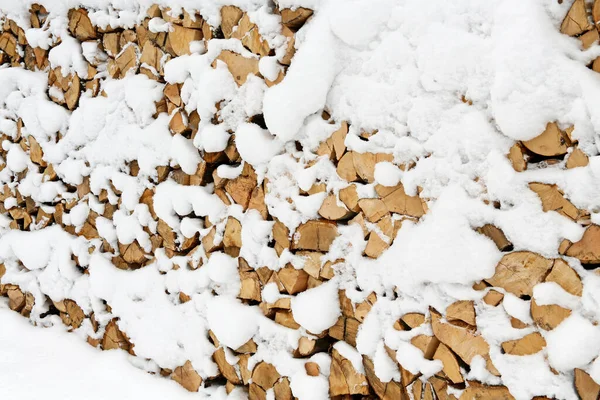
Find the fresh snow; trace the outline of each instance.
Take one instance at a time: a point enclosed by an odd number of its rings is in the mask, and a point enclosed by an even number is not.
[[[559,327],[545,335],[548,345],[544,353],[520,358],[500,353],[501,341],[519,339],[524,333],[510,326],[509,314],[526,322],[529,302],[506,296],[504,307],[486,307],[471,284],[492,275],[502,253],[474,228],[491,222],[503,230],[515,247],[555,258],[561,239],[580,240],[584,228],[555,213],[544,213],[538,197],[526,185],[533,180],[558,185],[576,206],[591,211],[593,222],[600,223],[600,141],[600,79],[585,66],[600,54],[598,44],[583,52],[577,39],[561,35],[558,28],[571,2],[548,0],[279,0],[281,7],[303,6],[315,9],[315,16],[297,33],[295,58],[283,82],[268,89],[262,80],[251,77],[239,89],[224,65],[210,66],[222,49],[233,49],[250,56],[237,40],[215,40],[165,64],[166,82],[182,84],[182,99],[188,111],[196,109],[201,120],[196,141],[169,135],[167,114],[152,118],[164,86],[141,75],[103,82],[106,97],[81,97],[79,109],[71,113],[48,99],[46,73],[0,68],[0,128],[9,137],[16,137],[15,119],[24,120],[23,135],[35,137],[64,183],[75,185],[90,177],[89,205],[73,208],[65,220],[78,228],[104,188],[113,204],[118,201],[112,187],[122,192],[120,209],[112,220],[98,218],[98,233],[109,242],[150,244],[143,227],[156,230],[138,197],[152,184],[157,166],[180,166],[185,173],[194,173],[200,160],[198,150],[222,151],[233,132],[240,155],[269,186],[266,202],[271,215],[292,230],[315,215],[325,195],[300,196],[315,183],[323,181],[332,192],[346,187],[329,160],[316,158],[316,146],[338,128],[320,119],[325,108],[335,121],[351,123],[346,145],[353,151],[391,153],[395,162],[377,164],[375,181],[389,186],[401,180],[408,194],[428,199],[429,213],[417,224],[405,220],[393,244],[377,261],[361,257],[366,244],[359,226],[342,227],[326,258],[346,260],[336,268],[337,279],[294,297],[292,308],[302,330],[286,329],[265,318],[258,309],[235,300],[240,285],[236,260],[217,252],[208,259],[201,249],[193,262],[205,262],[195,271],[180,268],[190,260],[158,254],[156,263],[136,271],[119,271],[98,250],[101,241],[72,236],[55,226],[31,232],[15,232],[0,223],[0,259],[8,269],[1,282],[20,285],[37,299],[30,320],[45,327],[57,321],[44,317],[46,295],[56,302],[69,297],[103,323],[116,317],[133,342],[141,369],[174,368],[189,360],[204,379],[216,372],[207,330],[232,349],[253,338],[259,346],[252,365],[265,359],[290,378],[293,394],[301,400],[327,398],[327,356],[314,358],[322,365],[320,377],[307,377],[302,362],[291,356],[301,334],[317,333],[332,326],[339,314],[338,288],[358,304],[373,290],[379,297],[358,333],[357,351],[339,342],[335,348],[359,369],[360,352],[374,358],[377,375],[388,381],[398,374],[381,356],[384,343],[398,352],[398,359],[409,371],[429,376],[441,370],[440,362],[425,360],[408,335],[393,330],[393,322],[406,312],[427,312],[429,305],[441,310],[460,297],[478,301],[478,329],[490,344],[492,361],[502,374],[502,382],[486,373],[484,360],[474,360],[469,377],[506,385],[517,399],[529,399],[533,394],[575,399],[571,376],[551,373],[544,356],[558,372],[584,367],[600,383],[600,368],[594,359],[600,350],[599,278],[583,270],[576,260],[570,261],[585,283],[581,302],[551,284],[538,285],[534,291],[536,301],[578,308]],[[167,398],[186,396],[175,384],[146,376],[123,362],[124,354],[99,355],[71,337],[96,335],[87,323],[70,337],[56,327],[46,331],[32,329],[4,310],[0,314],[0,342],[2,375],[13,398],[33,398],[31,375],[37,385],[70,389],[59,397],[84,392],[86,398],[160,396]],[[81,45],[65,35],[67,9],[80,5],[91,8],[90,18],[99,25],[133,27],[151,4],[198,10],[214,26],[219,25],[221,5],[233,3],[249,13],[280,58],[285,41],[264,0],[0,0],[0,12],[20,23],[29,41],[47,49],[55,36],[63,41],[48,54],[52,67],[87,76],[84,60],[102,56],[92,44]],[[296,259],[286,252],[280,258],[268,245],[273,223],[236,206],[226,207],[210,187],[185,187],[170,179],[156,186],[154,209],[179,238],[209,234],[198,218],[207,217],[221,238],[227,216],[241,221],[243,245],[240,254],[253,267],[266,266],[275,270]],[[575,126],[573,137],[591,158],[589,166],[569,171],[551,167],[516,173],[505,156],[514,141],[536,137],[549,121],[559,121],[562,127]],[[42,204],[69,193],[63,183],[46,181],[33,170],[19,184],[20,192]],[[0,179],[4,184],[32,163],[19,146],[4,143],[8,153]],[[36,2],[49,9],[51,22],[45,31],[28,27],[27,9]],[[260,70],[266,77],[277,77],[276,59],[261,59]],[[137,160],[141,172],[135,179],[126,173],[130,161]],[[245,121],[263,113],[267,130]],[[375,197],[373,184],[358,188],[361,197]],[[193,300],[179,305],[172,293],[188,293]],[[219,100],[223,122],[211,124]],[[219,177],[233,177],[241,171],[218,169]],[[274,287],[263,288],[264,298],[277,299]],[[151,22],[153,31],[166,30],[164,21]],[[361,132],[376,132],[367,142],[358,137]],[[71,255],[90,273],[85,275],[76,268]],[[120,394],[111,392],[116,376],[118,371]],[[60,378],[49,379],[52,370],[61,370]],[[398,166],[412,163],[415,167],[403,172]],[[313,316],[315,304],[325,309]],[[110,314],[101,301],[111,304]]]

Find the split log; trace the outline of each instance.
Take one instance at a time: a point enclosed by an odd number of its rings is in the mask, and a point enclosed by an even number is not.
[[[570,257],[574,257],[580,260],[582,264],[595,264],[600,263],[600,226],[596,225],[589,225],[580,241],[574,243],[567,249],[565,254]]]
[[[67,299],[60,302],[54,302],[54,304],[60,312],[60,317],[62,321],[65,325],[70,326],[74,329],[79,328],[86,317],[83,311],[75,301]]]
[[[172,378],[187,390],[191,392],[197,392],[199,388],[202,383],[202,379],[196,371],[189,360],[184,363],[184,365],[176,368],[173,373]]]
[[[444,344],[440,343],[434,354],[433,359],[442,361],[443,367],[443,372],[453,384],[459,384],[465,381],[464,380],[460,371],[460,366],[455,356],[449,348]]]
[[[379,162],[387,161],[388,162],[393,162],[393,155],[384,153],[362,153],[354,152],[353,159],[355,169],[358,176],[364,181],[368,183],[373,183],[375,179],[374,176],[375,165]]]
[[[401,321],[405,324],[411,329],[413,329],[421,325],[426,322],[426,319],[424,314],[418,313],[407,313],[401,317]]]
[[[593,44],[597,43],[600,38],[600,36],[597,29],[592,29],[588,31],[579,36],[580,42],[581,40],[582,49],[586,50],[592,46]]]
[[[297,269],[292,266],[288,264],[283,268],[278,271],[277,274],[287,293],[291,295],[307,290],[307,284],[309,275],[305,271],[301,269]]]
[[[542,156],[551,157],[561,156],[567,153],[568,149],[567,138],[566,134],[560,130],[556,122],[547,123],[546,129],[538,136],[530,140],[523,142],[523,145],[529,150],[534,153]],[[576,0],[579,1],[583,2],[583,0]]]
[[[447,307],[446,312],[446,318],[449,322],[456,321],[461,321],[467,324],[472,326],[476,326],[476,318],[474,305],[474,301],[457,301]]]
[[[515,171],[521,172],[527,169],[527,163],[525,160],[525,155],[523,149],[518,142],[511,147],[509,152],[508,157]]]
[[[261,290],[261,286],[260,281],[256,272],[252,271],[244,272],[240,270],[240,282],[241,280],[240,292],[237,297],[245,300],[262,301]]]
[[[557,259],[554,263],[553,268],[546,278],[544,282],[554,282],[561,286],[567,292],[575,296],[582,296],[583,286],[580,276],[562,259]]]
[[[242,383],[240,378],[237,373],[235,367],[227,362],[226,356],[224,348],[220,347],[213,354],[213,358],[219,369],[219,370],[225,379],[235,385],[239,385]]]
[[[119,348],[129,352],[132,350],[132,346],[127,337],[118,327],[116,319],[112,319],[106,326],[104,335],[102,341],[102,347],[104,350],[119,349]]]
[[[97,30],[92,24],[87,11],[83,9],[73,9],[68,12],[69,22],[68,26],[70,33],[80,41],[85,41],[95,39],[97,38]]]
[[[592,9],[592,18],[595,25],[596,23],[596,25],[600,23],[600,0],[594,0],[593,6]]]
[[[588,30],[594,28],[589,21],[586,7],[585,0],[574,0],[573,4],[562,22],[560,29],[561,33],[571,36],[576,36]]]
[[[437,337],[423,334],[415,336],[411,339],[411,344],[421,350],[423,353],[424,358],[429,360],[433,359],[435,352],[439,346],[440,342]]]
[[[238,24],[237,30],[235,30],[231,36],[233,38],[240,39],[243,46],[250,50],[251,52],[260,56],[267,56],[271,50],[267,41],[262,38],[256,25],[250,21],[248,14],[244,14]]]
[[[492,240],[500,251],[507,251],[512,249],[512,244],[506,237],[503,231],[495,226],[491,224],[486,224],[482,227],[477,229],[478,232],[486,236]]]
[[[274,391],[276,400],[294,400],[291,389],[289,379],[286,377],[282,377],[274,386]]]
[[[202,31],[196,29],[188,28],[178,25],[171,25],[172,30],[167,34],[167,50],[172,50],[173,56],[180,56],[190,54],[190,43],[194,41],[199,41],[203,39]]]
[[[552,185],[533,182],[529,184],[529,188],[537,194],[541,199],[543,210],[544,212],[553,211],[557,212],[562,215],[576,221],[579,216],[579,211],[571,202],[564,198],[563,194],[561,193],[556,185]]]
[[[600,386],[584,371],[578,368],[575,368],[574,373],[574,379],[575,387],[579,396],[581,400],[597,400],[600,395]]]
[[[358,204],[368,221],[374,223],[378,221],[385,215],[389,212],[383,200],[375,198],[365,198],[359,200]]]
[[[586,167],[589,163],[589,159],[587,155],[581,150],[577,147],[574,147],[572,152],[569,155],[565,164],[567,169],[570,169],[580,167]]]
[[[224,49],[216,59],[225,63],[228,69],[238,86],[243,85],[246,81],[249,74],[253,74],[260,77],[260,75],[257,58],[247,58],[237,53]],[[212,65],[216,67],[216,60]]]
[[[281,376],[277,371],[273,365],[266,362],[261,362],[257,364],[252,373],[252,381],[263,389],[266,390],[271,389],[280,378]]]
[[[318,364],[314,362],[308,362],[304,364],[307,375],[315,377],[320,375],[320,368]]]
[[[535,253],[523,251],[507,254],[502,258],[496,268],[495,274],[490,278],[485,281],[494,286],[500,287],[517,296],[532,296],[533,287],[537,284],[541,283],[549,271],[553,264],[553,260],[547,259]]]
[[[337,227],[335,223],[323,220],[311,220],[299,226],[294,235],[294,240],[291,247],[295,250],[310,250],[326,252],[328,251],[331,244],[337,235]]]
[[[405,388],[396,381],[382,382],[376,375],[373,361],[368,357],[363,355],[363,365],[368,383],[379,398],[383,400],[408,400],[409,398]]]
[[[475,382],[468,382],[469,386],[464,390],[459,399],[460,400],[470,400],[474,399],[481,400],[514,400],[514,398],[506,387],[502,386],[491,386],[483,385],[479,383]]]
[[[331,397],[347,395],[369,395],[369,388],[366,376],[357,372],[353,366],[351,361],[345,358],[334,348],[331,353],[331,360],[329,380],[329,393]]]
[[[318,212],[320,216],[326,219],[334,221],[348,219],[354,215],[354,213],[346,208],[343,204],[338,204],[338,198],[333,194],[331,194],[326,197],[321,206]]]
[[[486,360],[486,368],[493,374],[497,376],[500,374],[493,365],[489,355],[489,346],[485,340],[480,336],[467,329],[441,322],[441,315],[431,308],[432,328],[435,336],[461,358],[469,366],[474,356],[478,355],[482,357]]]
[[[234,28],[237,26],[244,13],[242,10],[235,6],[223,6],[220,11],[221,17],[221,30],[225,39],[231,38],[233,33]]]
[[[571,310],[562,307],[557,305],[538,305],[533,298],[531,301],[530,308],[532,317],[535,323],[540,328],[548,331],[555,328],[565,319],[571,315]]]
[[[377,193],[383,200],[388,210],[393,213],[397,213],[418,218],[424,215],[425,211],[423,205],[419,196],[409,196],[405,193],[403,185],[401,184],[394,187],[386,187],[382,185],[376,185],[375,189]]]
[[[537,353],[543,349],[546,345],[545,339],[538,332],[534,332],[530,334],[525,336],[520,339],[508,341],[502,343],[502,348],[505,353],[513,355],[520,355],[518,356],[531,355]]]
[[[281,13],[282,24],[289,28],[293,30],[297,30],[301,28],[305,23],[309,17],[313,15],[313,11],[309,9],[301,7],[292,10],[291,8],[282,9],[280,13]]]

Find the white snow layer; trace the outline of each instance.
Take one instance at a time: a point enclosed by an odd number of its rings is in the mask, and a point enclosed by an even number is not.
[[[269,182],[266,200],[270,214],[292,229],[314,216],[324,196],[298,196],[318,180],[337,190],[345,186],[328,160],[315,158],[316,145],[330,135],[333,128],[319,117],[325,107],[336,121],[349,121],[350,131],[345,143],[351,150],[391,153],[395,161],[377,166],[375,180],[387,186],[401,181],[409,194],[429,199],[430,210],[420,223],[404,222],[393,244],[377,261],[363,258],[364,238],[358,226],[342,227],[327,259],[345,259],[333,281],[299,295],[291,302],[295,318],[305,330],[316,334],[332,326],[338,314],[337,289],[342,287],[356,303],[372,291],[379,297],[358,333],[357,350],[377,360],[376,368],[385,380],[398,374],[381,358],[383,342],[396,350],[409,370],[429,375],[439,371],[440,363],[427,360],[391,327],[404,312],[426,312],[430,305],[442,310],[458,295],[477,298],[470,285],[492,275],[501,255],[492,242],[472,229],[491,222],[503,230],[516,249],[527,249],[554,258],[561,239],[579,240],[583,229],[555,213],[544,213],[538,198],[526,186],[534,180],[558,184],[576,206],[595,212],[600,208],[600,161],[592,156],[589,166],[570,172],[554,168],[515,173],[505,156],[515,140],[531,139],[542,132],[548,120],[575,127],[573,135],[588,156],[598,155],[600,79],[585,66],[600,53],[598,46],[582,52],[578,40],[561,35],[558,28],[570,4],[547,0],[279,0],[281,7],[304,6],[315,9],[315,15],[296,35],[297,52],[283,82],[270,88],[252,76],[238,89],[226,68],[210,66],[223,47],[241,49],[239,42],[212,40],[204,51],[169,61],[165,66],[166,81],[182,84],[182,102],[202,118],[196,141],[169,135],[167,114],[151,119],[164,86],[141,75],[104,82],[105,97],[82,96],[78,109],[71,113],[47,99],[47,73],[0,68],[0,123],[7,136],[17,134],[13,121],[20,118],[26,123],[22,134],[34,136],[63,182],[75,185],[90,176],[90,209],[104,188],[116,204],[112,185],[121,192],[120,217],[99,222],[99,233],[109,241],[144,241],[142,226],[156,230],[137,203],[145,188],[150,187],[157,166],[178,165],[187,173],[195,173],[200,158],[197,150],[220,151],[233,131],[240,156]],[[116,317],[135,345],[135,353],[163,368],[175,368],[189,359],[203,378],[214,375],[213,346],[206,337],[209,329],[226,345],[235,348],[253,337],[259,348],[251,363],[265,359],[290,378],[292,391],[300,399],[327,398],[326,376],[307,377],[302,361],[291,358],[301,333],[276,325],[255,308],[235,300],[240,285],[235,259],[216,253],[199,270],[173,269],[188,260],[171,260],[157,253],[156,263],[136,271],[118,271],[98,250],[99,242],[73,237],[56,226],[33,232],[9,232],[3,224],[0,240],[0,259],[8,269],[1,282],[18,284],[37,298],[30,319],[46,327],[55,321],[40,317],[46,311],[45,294],[55,301],[71,298],[102,323]],[[47,49],[53,35],[64,40],[49,53],[52,66],[84,76],[83,57],[93,53],[92,45],[81,46],[65,36],[66,10],[79,5],[89,7],[94,24],[130,27],[139,22],[150,4],[198,10],[211,25],[218,26],[222,4],[234,4],[253,14],[262,34],[274,43],[284,43],[264,0],[0,0],[0,10],[23,26],[28,39]],[[184,187],[169,179],[156,187],[154,211],[180,237],[204,230],[198,218],[207,216],[222,235],[226,217],[235,216],[243,225],[241,254],[252,267],[280,268],[285,264],[268,245],[273,222],[263,221],[254,210],[244,213],[237,206],[227,208],[209,187]],[[517,359],[500,353],[499,343],[514,334],[503,310],[485,310],[478,322],[504,383],[518,400],[534,394],[574,398],[570,380],[549,371],[541,354]],[[546,337],[548,362],[558,371],[587,366],[600,351],[598,296],[584,289],[584,311],[575,313]],[[67,190],[62,183],[44,181],[38,172],[29,172],[18,189],[38,202],[51,202]],[[4,184],[31,163],[20,148],[7,142],[8,156],[0,178]],[[50,13],[47,35],[29,27],[27,11],[32,2],[43,4]],[[509,300],[506,311],[525,321],[522,304]],[[80,225],[89,209],[72,209],[70,223]],[[335,347],[360,368],[358,354],[340,344]],[[268,130],[246,122],[249,117],[263,113]],[[15,336],[30,335],[41,342],[43,333],[19,327]],[[136,159],[141,172],[134,178],[126,173],[127,163]],[[273,60],[261,62],[263,74],[276,77]],[[169,293],[185,292],[193,300],[179,305]],[[221,99],[222,125],[213,126],[210,122]],[[67,356],[59,363],[61,370],[80,364],[79,350],[76,365]],[[3,354],[14,345],[1,329]],[[20,324],[2,312],[2,328]],[[15,358],[33,356],[29,348],[15,349]],[[94,336],[90,326],[83,325],[76,334]],[[105,368],[89,370],[112,382]],[[360,132],[378,132],[365,142],[357,137]],[[71,259],[72,254],[90,274],[82,274]],[[374,190],[367,184],[358,190],[366,197]],[[396,166],[416,162],[413,169],[402,171]],[[551,289],[537,291],[547,300]],[[588,277],[584,285],[600,285]],[[500,209],[482,203],[500,202]],[[11,369],[1,376],[19,376]],[[143,393],[163,393],[152,387]],[[167,382],[147,383],[166,388]],[[299,152],[293,142],[300,142],[304,150]],[[111,304],[109,314],[101,301]],[[52,331],[61,344],[64,337]],[[154,29],[164,29],[157,20]]]

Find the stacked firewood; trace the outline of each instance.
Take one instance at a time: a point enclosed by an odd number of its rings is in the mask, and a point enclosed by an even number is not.
[[[345,260],[326,260],[327,253],[338,234],[338,226],[356,224],[361,228],[366,242],[364,256],[377,259],[393,242],[404,221],[418,222],[427,212],[429,199],[407,194],[401,182],[394,186],[375,185],[376,197],[361,198],[360,185],[375,183],[375,164],[394,160],[390,154],[360,153],[346,149],[345,140],[350,128],[346,121],[333,121],[326,111],[321,118],[340,127],[318,147],[317,155],[328,158],[336,167],[337,176],[350,184],[335,194],[320,182],[300,195],[326,194],[318,212],[320,218],[301,223],[294,232],[270,215],[265,199],[270,189],[267,181],[260,179],[251,164],[243,163],[242,174],[230,180],[216,173],[219,165],[239,166],[243,162],[232,137],[224,151],[202,152],[197,171],[190,175],[177,166],[158,166],[155,180],[138,201],[147,205],[157,229],[144,228],[152,243],[150,252],[136,241],[115,246],[99,235],[96,220],[99,216],[110,219],[120,207],[120,191],[114,186],[96,196],[105,209],[101,215],[91,209],[83,226],[77,229],[68,215],[87,199],[91,191],[89,176],[76,186],[65,183],[62,197],[51,203],[40,204],[19,192],[19,183],[29,172],[24,170],[0,190],[0,213],[10,219],[10,229],[31,231],[57,224],[70,234],[102,242],[98,251],[110,254],[115,268],[126,270],[140,269],[154,262],[156,250],[162,250],[167,257],[190,256],[199,250],[209,256],[220,251],[237,258],[241,287],[237,297],[245,304],[257,305],[266,317],[287,328],[300,329],[292,314],[291,297],[334,278],[336,266]],[[512,317],[511,324],[516,329],[530,328],[534,332],[502,344],[503,353],[519,356],[539,353],[547,344],[540,332],[554,330],[572,311],[558,305],[537,305],[532,288],[539,283],[554,282],[574,296],[582,296],[582,279],[563,258],[550,259],[528,251],[516,251],[500,228],[487,224],[477,230],[491,239],[504,254],[493,276],[473,286],[482,293],[482,301],[460,300],[443,309],[430,309],[428,313],[407,313],[395,322],[394,329],[406,332],[428,324],[431,334],[418,334],[409,341],[429,360],[440,360],[444,369],[427,378],[411,372],[397,361],[396,350],[386,347],[387,355],[400,371],[401,379],[384,382],[377,376],[373,360],[363,355],[359,365],[335,343],[356,347],[357,332],[378,298],[373,292],[361,303],[353,303],[342,289],[339,293],[342,314],[334,325],[322,332],[313,332],[300,338],[293,357],[306,358],[305,371],[310,377],[323,374],[318,364],[307,359],[320,351],[330,354],[329,393],[332,398],[435,399],[456,399],[457,390],[463,390],[460,399],[513,399],[507,387],[487,385],[465,376],[474,360],[482,358],[490,375],[501,376],[491,360],[490,346],[478,332],[477,308],[500,306],[506,293],[531,301],[532,324]],[[102,82],[107,77],[117,80],[136,73],[165,84],[164,69],[167,61],[191,53],[190,46],[216,38],[237,39],[255,58],[249,58],[230,50],[224,50],[216,59],[225,64],[238,85],[243,85],[251,73],[271,86],[279,84],[293,60],[295,33],[312,17],[311,9],[274,9],[281,18],[281,32],[288,38],[286,55],[278,61],[282,70],[273,82],[260,76],[259,58],[272,55],[274,51],[247,14],[233,5],[221,8],[221,26],[210,26],[200,14],[174,13],[153,5],[142,23],[131,29],[93,26],[86,9],[70,9],[68,31],[77,41],[97,45],[105,56],[88,63],[86,74],[65,73],[49,64],[48,50],[30,46],[21,27],[11,20],[4,21],[0,38],[0,61],[13,67],[47,72],[49,99],[71,111],[77,109],[82,93],[103,97]],[[204,236],[181,237],[154,212],[154,186],[169,179],[182,185],[209,186],[225,205],[238,204],[244,211],[256,210],[264,220],[273,221],[272,246],[279,256],[288,252],[306,259],[301,269],[288,265],[276,271],[263,267],[254,270],[240,255],[242,244],[242,223],[230,215],[220,228],[206,217],[202,223],[211,230]],[[251,399],[265,399],[272,389],[276,399],[293,399],[290,380],[268,362],[248,363],[258,346],[252,339],[238,348],[227,348],[209,331],[210,339],[216,349],[212,357],[220,373],[205,382],[189,361],[173,370],[162,368],[160,374],[173,379],[190,391],[197,391],[203,385],[225,385],[228,391],[243,386]],[[555,165],[568,169],[587,166],[588,158],[571,136],[572,128],[562,129],[552,121],[537,138],[515,144],[507,155],[516,171]],[[564,240],[557,253],[578,259],[591,270],[600,262],[600,226],[591,224],[589,213],[574,206],[556,185],[533,182],[528,187],[539,195],[544,211],[557,212],[587,228],[581,240],[575,243]],[[103,326],[71,299],[52,302],[49,310],[75,331],[87,318],[101,338],[87,338],[91,345],[106,350],[120,348],[135,356],[135,346],[115,317]],[[180,84],[166,84],[163,98],[156,103],[156,112],[169,114],[171,134],[193,139],[198,131],[199,115],[184,106]],[[2,135],[2,140],[19,146],[47,181],[62,181],[33,136],[22,136],[23,121],[18,119],[16,136]],[[579,37],[585,47],[599,40],[596,26],[590,21],[584,0],[575,0],[560,29],[565,34]],[[29,317],[35,297],[16,284],[0,284],[0,294],[8,297],[10,309]],[[584,370],[574,370],[574,384],[581,399],[598,399],[600,388]],[[33,28],[43,26],[48,16],[43,6],[31,7],[30,22]],[[291,295],[270,303],[262,298],[262,289],[273,282],[282,294]],[[170,30],[155,32],[148,27],[153,18],[161,18],[170,24]],[[136,177],[140,168],[134,160],[128,166],[128,175]],[[190,257],[188,269],[202,268],[199,258]],[[600,20],[600,1],[594,2],[593,22]],[[190,294],[178,293],[181,304],[190,301]],[[248,122],[264,125],[260,115]],[[600,73],[600,58],[591,67]],[[0,279],[5,273],[5,266],[0,264]],[[406,171],[415,165],[406,164],[400,167]],[[0,154],[6,160],[4,146]]]

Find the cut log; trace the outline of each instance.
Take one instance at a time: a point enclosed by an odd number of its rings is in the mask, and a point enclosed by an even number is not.
[[[356,213],[360,211],[360,208],[358,204],[358,199],[359,201],[356,185],[352,184],[347,187],[340,190],[339,193],[339,199],[347,208],[349,210]]]
[[[556,259],[553,267],[549,275],[546,277],[545,282],[554,282],[561,286],[566,291],[575,296],[582,296],[583,285],[579,276],[563,259]]]
[[[362,153],[354,152],[353,160],[355,169],[359,177],[364,181],[368,183],[373,183],[375,179],[374,180],[374,175],[375,165],[380,162],[386,161],[389,162],[393,162],[393,155],[384,153]]]
[[[458,362],[455,356],[449,348],[444,344],[440,343],[434,354],[434,359],[439,360],[443,363],[443,371],[450,381],[454,384],[459,384],[465,381],[464,380],[460,371],[460,367]]]
[[[242,248],[242,227],[239,221],[232,217],[228,217],[225,229],[223,241],[224,246],[229,247],[233,247]]]
[[[299,226],[294,236],[294,240],[291,247],[295,250],[310,250],[326,252],[328,251],[331,244],[337,235],[337,227],[335,223],[323,220],[311,220]]]
[[[86,316],[81,308],[73,300],[67,299],[61,302],[62,307],[60,315],[61,319],[65,325],[70,326],[74,329],[79,328]]]
[[[243,15],[242,10],[235,6],[223,6],[220,11],[221,15],[221,30],[225,39],[231,38],[233,33],[234,27],[236,27]]]
[[[173,24],[168,34],[167,45],[167,49],[171,49],[174,56],[180,56],[190,54],[190,43],[194,41],[199,41],[203,39],[203,35],[201,30],[186,28],[182,26]]]
[[[236,204],[238,204],[242,206],[245,211],[249,206],[253,191],[256,186],[256,179],[248,176],[240,176],[236,178],[228,181],[225,185],[225,191],[229,194]]]
[[[320,375],[320,368],[318,364],[314,362],[308,362],[304,364],[307,375],[315,377]]]
[[[457,301],[447,307],[446,312],[446,318],[449,322],[456,321],[462,321],[472,326],[476,326],[476,318],[474,305],[474,301]]]
[[[527,169],[527,163],[525,160],[525,155],[523,149],[519,143],[515,143],[510,149],[509,152],[508,157],[515,171],[521,172]]]
[[[376,185],[375,189],[377,193],[383,200],[387,208],[391,212],[418,218],[425,214],[425,211],[423,205],[419,196],[409,196],[405,193],[403,185],[401,184],[394,187],[386,187],[382,185]]]
[[[133,45],[128,45],[119,55],[116,59],[116,64],[118,68],[120,78],[124,78],[129,70],[136,72],[138,67],[137,54],[137,46]]]
[[[416,347],[422,351],[425,358],[429,360],[433,359],[436,350],[440,343],[437,337],[421,334],[420,335],[414,336],[411,340],[411,344]]]
[[[302,269],[296,269],[292,266],[288,264],[283,268],[278,271],[277,274],[287,293],[292,295],[306,290],[309,275]]]
[[[569,155],[566,162],[566,168],[569,169],[580,167],[586,167],[589,163],[589,159],[587,155],[581,150],[577,147],[574,147],[572,152]],[[600,0],[599,0],[599,4],[600,4]]]
[[[425,323],[426,319],[424,314],[418,313],[407,313],[401,317],[402,322],[404,322],[411,329],[413,329]]]
[[[348,395],[369,395],[369,387],[367,381],[366,376],[356,371],[351,361],[341,356],[341,354],[334,348],[331,353],[331,361],[329,379],[329,394],[331,397]]]
[[[368,357],[363,355],[363,365],[368,383],[379,398],[383,400],[408,400],[409,398],[405,388],[397,382],[392,380],[388,382],[382,382],[376,375],[373,361]]]
[[[202,383],[202,379],[196,371],[189,360],[184,363],[184,365],[176,368],[173,372],[172,379],[177,382],[187,390],[191,392],[197,392],[199,388]]]
[[[460,400],[475,400],[473,399],[482,400],[514,400],[514,399],[507,387],[501,386],[491,386],[483,385],[479,383],[475,382],[469,382],[469,386],[464,390],[459,399]]]
[[[586,7],[585,0],[574,0],[567,14],[562,22],[560,29],[561,33],[571,36],[576,36],[581,34],[588,30],[593,28],[592,24],[589,21]]]
[[[543,210],[544,212],[553,211],[557,212],[562,215],[575,221],[579,216],[579,211],[571,202],[564,198],[562,193],[561,193],[556,185],[551,185],[533,182],[529,184],[529,188],[537,194],[541,199]]]
[[[246,300],[262,301],[260,281],[256,272],[252,271],[245,272],[240,270],[240,282],[241,280],[240,293],[238,294],[238,298]]]
[[[219,370],[225,379],[233,384],[238,385],[242,383],[240,378],[237,373],[235,367],[227,362],[226,356],[224,348],[220,347],[213,354],[213,358],[219,369]]]
[[[9,299],[9,307],[12,311],[21,312],[24,307],[25,307],[26,303],[26,299],[25,294],[21,291],[19,287],[15,285],[11,285],[11,286],[7,291],[7,295]]]
[[[319,252],[303,251],[299,251],[295,254],[304,259],[304,264],[302,268],[308,275],[318,280],[320,276],[321,266],[321,257],[323,254]]]
[[[291,389],[289,381],[287,377],[284,377],[277,382],[274,386],[275,399],[280,400],[294,400]]]
[[[281,10],[281,14],[282,24],[289,28],[293,30],[297,30],[301,28],[305,23],[309,17],[313,14],[313,11],[309,9],[301,7],[294,9],[287,8]]]
[[[355,153],[351,151],[345,153],[339,161],[337,167],[336,171],[339,177],[348,182],[354,182],[358,180],[358,176],[355,167],[354,161],[354,157]]]
[[[281,377],[273,365],[265,362],[259,362],[254,369],[252,375],[252,381],[261,387],[262,389],[267,390],[273,388],[274,385]]]
[[[130,351],[132,346],[127,337],[118,327],[116,319],[112,319],[107,325],[105,329],[105,333],[102,340],[102,348],[105,350],[118,349],[122,349],[126,351]]]
[[[493,240],[497,247],[501,251],[506,251],[512,248],[512,243],[507,239],[502,230],[491,224],[487,224],[482,227],[477,229],[478,232],[484,235]]]
[[[238,23],[237,31],[236,29],[230,37],[241,40],[242,44],[253,53],[262,56],[267,56],[271,50],[267,41],[262,38],[256,25],[250,21],[249,15],[245,13]]]
[[[593,44],[598,43],[598,41],[600,37],[597,29],[592,29],[579,36],[580,42],[581,40],[582,49],[586,50],[592,46]]]
[[[68,12],[69,22],[68,26],[70,33],[80,41],[85,41],[89,40],[96,39],[97,35],[97,30],[92,24],[87,11],[83,9],[73,9]]]
[[[364,252],[369,257],[374,258],[378,258],[384,251],[388,249],[395,235],[390,215],[387,214],[377,222],[377,227],[379,228],[379,232],[373,231],[370,233],[367,245]],[[379,236],[381,232],[383,236]]]
[[[216,59],[224,62],[229,70],[238,86],[242,85],[246,82],[248,74],[253,74],[257,76],[260,76],[258,64],[258,58],[247,58],[237,53],[224,49]],[[216,66],[216,60],[213,66]]]
[[[355,213],[349,210],[345,207],[343,203],[338,204],[338,198],[333,194],[331,194],[326,197],[321,206],[318,212],[320,216],[326,219],[335,221],[347,219],[352,217]]]
[[[502,343],[502,348],[505,353],[518,356],[531,355],[539,352],[546,346],[546,342],[542,335],[538,332],[534,332],[527,335],[520,339],[508,341]]]
[[[249,387],[249,394],[248,399],[251,400],[267,400],[267,398],[266,391],[263,389],[258,385],[254,383],[251,383]]]
[[[517,296],[532,296],[533,287],[537,284],[542,282],[545,277],[548,273],[553,264],[553,260],[546,259],[538,254],[524,251],[507,254],[502,258],[496,268],[495,274],[491,278],[485,279],[488,283],[494,286],[500,287]]]
[[[536,325],[540,328],[548,331],[555,328],[565,319],[571,315],[571,310],[555,305],[538,305],[532,298],[530,308],[532,317]]]
[[[579,396],[581,400],[597,400],[600,395],[600,386],[584,371],[578,368],[575,368],[574,373],[574,379],[575,387]]]
[[[485,340],[480,336],[467,329],[441,322],[441,315],[431,308],[432,330],[439,341],[445,344],[467,364],[470,364],[474,356],[478,355],[482,357],[486,360],[486,367],[491,373],[498,376],[499,374],[493,365],[489,356],[489,346]]]
[[[546,129],[538,136],[530,140],[523,142],[523,145],[529,150],[534,153],[542,156],[551,157],[561,156],[567,153],[568,147],[565,134],[560,130],[556,122],[547,123]],[[582,2],[584,0],[576,0]]]
[[[600,226],[596,225],[589,225],[580,241],[574,243],[567,249],[565,254],[570,257],[574,257],[580,260],[582,264],[595,264],[600,263]]]

